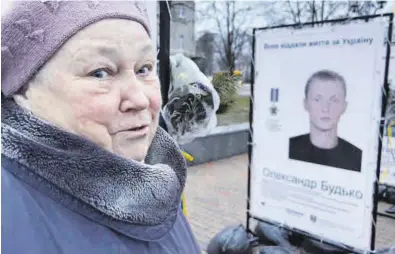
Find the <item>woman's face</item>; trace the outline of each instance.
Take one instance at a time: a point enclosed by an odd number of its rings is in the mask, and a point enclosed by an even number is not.
[[[161,96],[159,82],[154,68],[156,58],[156,54],[151,41],[143,26],[136,22],[119,19],[112,19],[98,22],[80,31],[67,42],[43,68],[29,86],[26,92],[27,102],[32,112],[38,116],[68,131],[84,137],[104,148],[126,158],[142,161],[145,157],[157,128],[159,113],[161,106]]]

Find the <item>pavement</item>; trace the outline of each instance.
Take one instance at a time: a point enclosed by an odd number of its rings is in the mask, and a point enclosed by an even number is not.
[[[242,224],[245,226],[246,220],[246,209],[248,158],[246,154],[233,157],[188,168],[188,176],[185,191],[187,202],[188,218],[196,238],[202,249],[205,250],[210,240],[219,232],[227,226]],[[376,249],[395,246],[395,219],[379,216],[377,220],[376,237]],[[379,204],[384,206],[388,204]]]
[[[250,89],[251,85],[248,83],[244,83],[240,88],[238,92],[239,95],[242,96],[250,96],[251,94]]]

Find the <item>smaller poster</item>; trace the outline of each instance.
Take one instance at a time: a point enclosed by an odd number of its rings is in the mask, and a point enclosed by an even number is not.
[[[385,118],[387,119],[386,126],[385,134],[383,138],[382,145],[381,166],[379,183],[395,187],[395,122],[395,42],[392,42],[391,47],[391,53],[389,65],[388,78],[389,87],[390,89],[389,94],[389,98],[387,102],[387,106]],[[385,35],[385,41],[384,46],[387,47],[388,40],[387,39],[388,35]],[[393,33],[392,40],[395,41],[395,33]],[[384,62],[386,60],[386,56],[384,54],[383,58]]]
[[[380,183],[383,184],[395,187],[395,137],[392,136],[392,132],[393,130],[391,129],[387,136],[384,136],[382,142],[381,166],[380,177]]]

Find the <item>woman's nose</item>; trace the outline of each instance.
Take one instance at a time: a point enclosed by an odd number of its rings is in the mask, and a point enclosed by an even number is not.
[[[124,86],[122,89],[122,99],[120,107],[121,112],[126,112],[130,110],[144,110],[148,108],[150,103],[148,96],[144,88],[144,84],[139,80],[136,78],[131,78],[133,79],[129,80],[129,84]]]

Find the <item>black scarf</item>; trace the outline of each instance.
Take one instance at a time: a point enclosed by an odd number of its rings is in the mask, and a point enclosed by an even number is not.
[[[5,168],[23,181],[27,183],[68,208],[94,221],[112,228],[119,232],[139,239],[152,240],[161,237],[173,226],[180,204],[180,197],[183,190],[186,178],[186,164],[178,146],[164,130],[159,128],[153,140],[144,163],[126,159],[116,155],[79,136],[69,133],[39,119],[30,113],[22,109],[11,99],[4,99],[2,103],[2,159],[9,162],[13,165]]]

